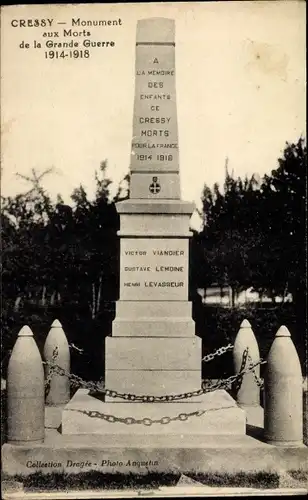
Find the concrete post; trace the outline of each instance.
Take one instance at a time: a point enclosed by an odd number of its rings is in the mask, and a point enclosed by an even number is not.
[[[290,332],[285,326],[281,326],[278,331],[269,352],[265,374],[264,385],[264,436],[267,442],[279,446],[296,446],[303,443],[303,397],[302,376],[300,363],[297,352],[291,338]]]
[[[241,324],[235,340],[233,352],[233,358],[235,374],[239,373],[242,367],[243,355],[245,350],[248,348],[248,353],[253,363],[259,361],[260,357],[258,344],[253,331],[249,322],[246,318]],[[243,376],[241,385],[237,394],[237,402],[242,407],[252,406],[255,407],[260,405],[260,388],[257,383],[253,372],[249,372]],[[260,367],[259,365],[254,368],[255,376],[260,377]],[[248,358],[245,366],[248,367],[250,359]]]
[[[8,365],[7,386],[8,431],[8,442],[17,445],[22,445],[32,442],[43,442],[45,430],[44,427],[44,371],[40,353],[35,341],[31,330],[28,326],[24,326],[20,331],[12,352]]]
[[[60,322],[56,319],[52,324],[44,345],[44,359],[49,362],[54,363],[69,373],[70,371],[70,353],[67,339]],[[68,376],[64,375],[60,375],[53,371],[51,367],[45,364],[46,381],[50,379],[50,384],[48,393],[46,397],[46,404],[51,406],[64,405],[70,400],[70,382]],[[55,348],[57,353],[55,359],[54,356]]]

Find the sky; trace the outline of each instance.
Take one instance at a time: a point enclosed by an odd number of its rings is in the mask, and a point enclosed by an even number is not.
[[[235,176],[270,173],[277,165],[286,143],[296,141],[306,131],[305,98],[306,50],[305,17],[305,3],[294,1],[231,2],[204,3],[40,5],[1,7],[1,45],[2,195],[7,196],[28,191],[30,185],[15,174],[30,175],[33,167],[40,173],[52,166],[55,171],[44,178],[43,185],[54,198],[59,192],[68,204],[74,188],[82,184],[91,198],[94,190],[94,173],[102,160],[108,160],[108,174],[116,187],[129,168],[132,133],[134,94],[136,25],[138,20],[149,17],[169,17],[176,21],[176,83],[182,199],[199,204],[204,183],[211,186],[216,182],[223,184],[226,157]],[[96,41],[115,41],[115,47],[92,48],[88,59],[45,59],[45,31],[61,34],[54,41],[82,40],[86,38]],[[121,20],[121,25],[85,28],[92,33],[90,37],[63,37],[60,22],[67,22],[64,27],[71,28],[72,19],[79,17],[84,20]],[[10,24],[34,19],[53,19],[52,28],[36,27],[14,27]],[[41,49],[32,47],[35,40],[43,45]],[[29,43],[30,49],[20,48],[22,42]],[[73,32],[85,29],[73,27]]]

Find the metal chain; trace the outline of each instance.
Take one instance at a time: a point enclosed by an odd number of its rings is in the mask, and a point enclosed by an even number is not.
[[[80,348],[73,343],[70,343],[69,346],[70,347],[77,352],[79,353],[77,354],[83,354],[84,352],[85,351],[81,348]]]
[[[81,413],[92,418],[98,418],[106,421],[110,423],[120,422],[126,424],[126,425],[139,424],[147,426],[150,426],[154,424],[160,424],[164,425],[168,424],[173,421],[187,421],[189,417],[197,416],[201,416],[206,413],[212,411],[218,411],[223,409],[234,408],[234,404],[233,406],[224,406],[217,408],[211,408],[204,410],[198,410],[188,413],[181,413],[173,417],[165,416],[159,419],[152,419],[149,417],[145,417],[141,419],[136,419],[133,417],[124,417],[126,418],[119,417],[109,414],[105,414],[98,411],[72,409],[69,411],[73,411]]]
[[[249,348],[248,350],[248,346],[244,351],[243,353],[241,367],[239,373],[236,375],[238,375],[243,372],[246,366],[248,354]],[[237,394],[242,384],[243,376],[243,374],[236,379],[234,384],[233,387],[233,391]]]
[[[255,369],[252,370],[252,371],[255,381],[257,384],[259,388],[263,388],[264,384],[263,378],[262,380],[257,374]],[[253,361],[250,355],[248,353],[248,357],[250,364],[250,366],[253,362]]]
[[[259,360],[258,362],[252,364],[247,368],[237,374],[232,376],[225,380],[219,381],[219,387],[216,388],[225,388],[225,389],[229,388],[230,384],[234,383],[237,379],[238,379],[242,380],[243,376],[244,375],[248,373],[253,372],[256,366],[267,363],[263,360]]]
[[[219,356],[223,354],[232,349],[233,349],[233,345],[232,344],[228,344],[228,345],[221,347],[212,353],[209,354],[204,356],[202,359],[203,362],[208,362],[212,360],[217,356]]]
[[[151,402],[154,401],[153,396],[136,396],[132,394],[123,394],[116,391],[104,390],[104,383],[86,382],[81,378],[73,374],[67,373],[59,366],[54,363],[56,357],[57,357],[58,351],[54,358],[54,354],[52,358],[52,363],[46,361],[42,363],[49,365],[51,369],[49,370],[48,380],[46,380],[46,386],[49,385],[54,372],[60,375],[69,377],[73,385],[77,386],[81,386],[87,389],[96,391],[105,392],[109,396],[114,397],[118,397],[123,399],[147,401]],[[211,361],[215,356],[219,356],[223,354],[229,350],[233,348],[232,344],[228,344],[227,346],[223,346],[213,353],[205,356],[202,360],[206,362]],[[68,345],[80,353],[84,350],[78,348],[72,343]],[[162,396],[161,401],[171,400],[169,396]],[[198,394],[193,394],[193,396],[200,395],[198,390]],[[49,393],[50,386],[48,391]]]
[[[45,393],[47,396],[50,390],[51,380],[54,374],[68,377],[72,384],[94,391],[98,391],[105,394],[110,397],[119,398],[130,401],[148,402],[168,402],[191,398],[220,389],[229,389],[231,385],[235,383],[238,391],[245,374],[252,372],[259,387],[263,387],[263,381],[257,375],[255,370],[256,366],[266,363],[262,359],[254,363],[248,351],[248,346],[244,351],[240,372],[224,380],[219,380],[214,383],[203,379],[201,389],[185,393],[160,396],[138,395],[126,393],[120,393],[114,390],[109,390],[104,387],[104,383],[87,382],[77,375],[71,374],[55,363],[58,353],[58,347],[55,347],[52,356],[52,360],[43,362],[49,369],[45,384]],[[105,414],[98,411],[78,410],[70,410],[80,412],[92,418],[99,418],[111,423],[118,422],[128,425],[135,424],[150,426],[156,423],[165,425],[173,421],[185,421],[194,416],[201,416],[207,412],[220,410],[224,408],[232,408],[233,406],[223,407],[203,410],[199,410],[188,413],[180,413],[179,415],[172,417],[165,416],[159,419],[153,419],[146,417],[139,419],[132,417],[119,417],[109,414]],[[233,348],[231,344],[220,348],[215,352],[205,356],[202,361],[207,362],[212,360],[217,356],[221,355]],[[246,369],[247,358],[250,361]]]
[[[99,391],[103,392],[104,390],[104,384],[100,382],[94,382],[90,381],[88,382],[85,381],[80,377],[74,374],[72,374],[68,372],[58,365],[53,363],[49,361],[43,361],[43,364],[54,367],[53,368],[53,373],[69,378],[72,385],[84,388],[95,391]]]
[[[173,395],[173,394],[160,396],[148,395],[139,395],[127,393],[120,393],[115,390],[110,390],[105,388],[102,382],[94,383],[96,382],[85,382],[82,378],[67,372],[62,368],[54,363],[53,365],[55,373],[68,377],[72,383],[74,385],[97,392],[101,392],[110,397],[123,399],[127,401],[134,401],[151,403],[156,402],[168,402],[191,398],[194,397],[223,388],[227,388],[246,373],[248,373],[254,370],[255,366],[266,362],[261,360],[253,364],[250,364],[248,368],[241,370],[238,374],[230,376],[228,379],[222,380],[215,382],[202,381],[202,387],[197,390],[185,393]],[[46,361],[43,363],[49,365],[53,363]]]
[[[166,396],[156,397],[153,400],[153,396],[136,396],[132,394],[123,394],[112,390],[104,389],[104,384],[100,382],[99,383],[91,382],[86,382],[80,377],[73,374],[67,373],[59,366],[54,363],[54,362],[58,354],[57,346],[56,349],[57,351],[54,357],[55,351],[53,352],[52,363],[45,361],[44,364],[49,365],[51,368],[48,375],[48,380],[46,380],[46,385],[50,383],[54,370],[57,374],[69,377],[73,385],[79,386],[91,390],[105,392],[107,396],[118,397],[123,399],[147,401],[151,402],[160,398],[161,401],[165,401],[176,398],[177,400],[185,397],[191,397],[203,394],[200,390],[193,393],[186,393],[190,396],[186,396],[186,394],[178,395],[178,397],[174,396]],[[212,360],[217,356],[220,356],[229,350],[233,349],[233,345],[229,343],[228,345],[221,347],[215,351],[203,357],[201,361],[208,362]],[[78,348],[73,344],[69,344],[72,348],[81,352],[82,350]]]
[[[251,371],[257,384],[259,388],[263,388],[264,383],[262,379],[257,375],[255,368],[256,365],[253,364],[253,360],[249,353],[249,349],[248,347],[244,350],[243,355],[242,362],[240,372],[242,372],[246,365],[247,363],[247,359],[249,362],[248,367],[252,369],[248,371]],[[241,375],[240,380],[239,378],[236,384],[235,383],[234,389],[237,393],[241,385],[243,377],[243,375]],[[265,364],[265,361],[263,361],[263,362],[259,364]]]
[[[52,362],[49,366],[49,368],[46,379],[45,384],[45,397],[47,397],[50,391],[52,377],[53,377],[55,369],[55,361],[58,356],[58,346],[56,346],[53,351],[52,356]]]

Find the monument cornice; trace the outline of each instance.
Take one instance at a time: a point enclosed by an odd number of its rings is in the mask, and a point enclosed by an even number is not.
[[[144,232],[144,231],[139,233],[135,231],[134,233],[132,232],[127,232],[119,230],[116,234],[122,237],[120,238],[140,238],[138,239],[145,238],[149,239],[154,238],[164,238],[173,239],[190,238],[193,236],[193,232],[191,231],[184,233],[180,233],[160,232],[152,232],[154,233]]]
[[[162,199],[158,200],[148,199],[129,199],[116,203],[116,209],[119,214],[155,214],[168,215],[172,214],[176,215],[178,214],[191,215],[195,209],[195,204],[192,202],[188,202],[180,200],[170,200]]]

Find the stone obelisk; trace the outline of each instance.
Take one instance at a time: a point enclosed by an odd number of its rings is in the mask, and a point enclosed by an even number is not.
[[[120,215],[121,254],[120,259],[120,299],[117,303],[112,335],[106,339],[106,387],[125,393],[159,395],[185,392],[200,388],[201,380],[201,339],[194,334],[195,329],[191,314],[191,304],[188,300],[188,269],[189,221],[194,205],[180,200],[179,153],[175,83],[175,36],[173,19],[153,18],[139,21],[137,26],[136,59],[135,73],[136,77],[132,144],[130,169],[131,175],[130,198],[117,204],[117,210]]]

